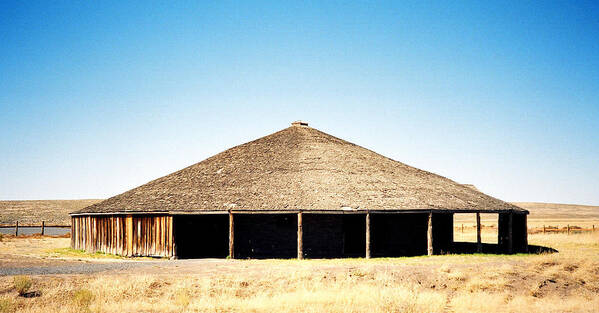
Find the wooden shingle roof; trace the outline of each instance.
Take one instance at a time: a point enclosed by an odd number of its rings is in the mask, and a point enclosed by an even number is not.
[[[412,167],[385,157],[367,149],[332,136],[310,127],[305,123],[295,123],[290,127],[253,141],[234,147],[193,165],[70,214],[111,213],[148,213],[152,212],[179,213],[238,210],[273,211],[301,210],[305,211],[370,210],[376,211],[427,210],[472,211],[491,212],[510,211],[528,213],[525,210],[438,175]]]

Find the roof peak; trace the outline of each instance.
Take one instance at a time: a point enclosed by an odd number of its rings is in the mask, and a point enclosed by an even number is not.
[[[292,126],[304,127],[308,127],[308,122],[299,120],[292,122],[291,125]]]

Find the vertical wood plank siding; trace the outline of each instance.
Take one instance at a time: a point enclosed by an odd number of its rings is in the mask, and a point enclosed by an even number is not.
[[[100,252],[128,256],[140,256],[175,257],[174,239],[172,232],[172,216],[161,215],[151,216],[120,215],[118,216],[78,216],[72,217],[71,232],[71,247],[75,249],[84,250],[91,253]]]

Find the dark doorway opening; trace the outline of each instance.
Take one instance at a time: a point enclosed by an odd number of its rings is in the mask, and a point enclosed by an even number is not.
[[[345,257],[365,257],[365,245],[366,241],[365,224],[365,214],[349,214],[347,215],[343,215],[343,253]]]
[[[309,258],[331,258],[354,257],[365,257],[365,214],[303,214],[303,247],[304,257]]]
[[[339,214],[303,214],[303,250],[305,258],[338,258],[343,257],[343,216]]]
[[[389,257],[406,256],[427,255],[427,228],[428,214],[408,213],[402,213],[400,214],[371,214],[371,255],[374,257]]]
[[[234,217],[235,223],[234,235],[235,249],[234,248],[235,258],[252,258],[256,259],[273,258],[293,258],[297,257],[297,214],[236,214]]]
[[[453,218],[453,213],[433,213],[432,217],[433,237],[433,254],[448,254],[453,252],[453,239],[454,235]]]
[[[215,214],[213,215],[187,215],[175,216],[173,221],[174,235],[176,247],[176,254],[178,258],[225,258],[228,254],[228,236],[229,226],[228,215]]]

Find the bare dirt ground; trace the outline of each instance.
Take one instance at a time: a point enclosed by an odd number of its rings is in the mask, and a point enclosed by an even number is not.
[[[285,272],[290,266],[315,271],[323,270],[332,272],[347,271],[366,264],[370,270],[384,271],[394,269],[401,265],[401,269],[413,274],[417,272],[428,274],[442,265],[437,259],[425,257],[376,259],[378,261],[369,261],[361,259],[315,260],[298,261],[294,260],[248,260],[202,259],[174,260],[142,258],[121,258],[116,256],[79,253],[72,255],[61,253],[69,247],[70,238],[56,238],[36,236],[32,238],[23,237],[19,238],[12,237],[0,242],[0,276],[20,275],[87,274],[97,273],[121,275],[132,272],[143,275],[157,275],[190,274],[202,276],[209,276],[220,273],[235,273],[253,276],[258,276],[266,271],[276,271]],[[498,264],[498,260],[492,257],[475,266],[479,267],[489,264]],[[399,263],[392,262],[400,259]]]

